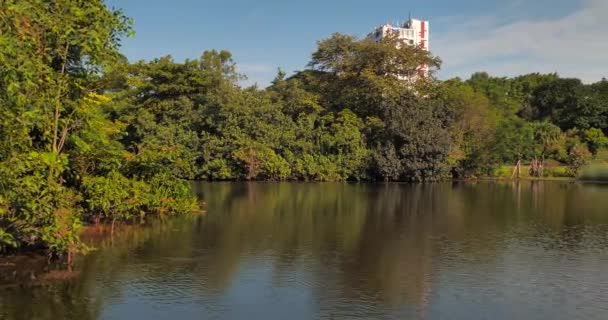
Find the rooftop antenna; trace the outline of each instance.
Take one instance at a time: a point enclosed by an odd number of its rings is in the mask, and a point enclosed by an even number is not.
[[[411,23],[412,17],[411,11],[409,11],[407,23],[406,21],[403,25],[403,27],[407,27],[407,28],[411,27]]]

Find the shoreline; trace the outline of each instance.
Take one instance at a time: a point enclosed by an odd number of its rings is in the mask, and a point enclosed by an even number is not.
[[[190,183],[209,183],[213,184],[218,183],[292,183],[296,184],[300,183],[317,184],[348,183],[355,184],[368,184],[372,185],[377,184],[430,184],[437,183],[460,182],[491,181],[516,182],[517,181],[535,181],[558,182],[569,182],[592,183],[608,183],[608,181],[602,180],[588,180],[571,177],[529,177],[511,178],[503,177],[481,176],[482,177],[464,178],[456,178],[433,181],[412,182],[408,181],[380,181],[364,180],[358,181],[354,180],[332,181],[313,181],[291,180],[191,180]]]
[[[492,182],[510,183],[521,182],[551,182],[591,184],[608,184],[608,181],[602,180],[586,180],[568,177],[522,177],[513,179],[512,178],[484,176],[482,177],[455,179],[450,179],[428,182],[415,182],[393,181],[386,182],[380,181],[337,181],[333,182],[307,181],[287,181],[253,180],[246,181],[234,180],[214,181],[206,180],[192,181],[190,182],[219,183],[289,183],[322,184],[331,183],[348,184],[367,184],[371,185],[388,184],[410,184],[461,183]],[[79,232],[79,236],[82,242],[87,248],[84,252],[76,253],[72,255],[79,258],[87,255],[96,250],[101,246],[106,245],[108,241],[120,240],[124,235],[156,225],[159,219],[152,219],[152,221],[138,222],[118,222],[113,228],[111,222],[92,223],[83,225]],[[28,248],[14,250],[8,253],[0,253],[0,274],[6,268],[16,264],[20,265],[22,259],[44,259],[48,265],[61,265],[68,266],[67,257],[56,258],[52,259],[46,254],[44,249]]]

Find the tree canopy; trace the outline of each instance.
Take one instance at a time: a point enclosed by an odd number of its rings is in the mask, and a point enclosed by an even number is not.
[[[289,76],[280,70],[269,88],[241,87],[241,76],[229,51],[207,50],[198,58],[179,62],[168,56],[147,61],[129,62],[119,53],[121,39],[132,34],[131,21],[121,11],[108,8],[102,0],[4,0],[0,6],[0,250],[19,248],[43,248],[54,254],[84,249],[77,236],[81,225],[95,221],[139,221],[150,215],[179,214],[198,210],[186,181],[190,180],[402,181],[415,182],[489,175],[496,166],[548,158],[576,169],[608,147],[608,81],[586,84],[577,79],[564,79],[555,74],[530,74],[512,78],[493,77],[482,71],[466,79],[437,80],[435,74],[442,64],[439,58],[420,48],[403,45],[391,36],[377,42],[337,33],[319,42],[306,69]],[[427,77],[420,74],[421,65],[430,71]]]

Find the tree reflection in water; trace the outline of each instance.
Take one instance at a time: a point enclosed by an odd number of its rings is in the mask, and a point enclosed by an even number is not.
[[[268,317],[290,315],[294,318],[383,318],[406,317],[436,318],[449,312],[457,317],[499,314],[503,317],[526,316],[526,308],[515,309],[506,307],[526,296],[535,299],[540,308],[551,306],[558,308],[548,315],[560,314],[559,305],[539,295],[563,287],[563,294],[588,294],[584,301],[598,302],[600,290],[608,281],[599,271],[607,265],[608,187],[601,185],[531,182],[508,183],[481,182],[475,183],[399,184],[197,183],[195,191],[208,204],[205,216],[152,223],[144,228],[127,228],[112,240],[97,241],[98,251],[77,261],[74,275],[58,279],[45,275],[45,267],[35,270],[36,280],[1,277],[3,288],[0,292],[0,318],[15,319],[48,318],[80,319],[149,314],[161,318],[166,314],[181,318],[196,318],[195,314],[205,314],[212,318],[245,318],[257,315]],[[585,270],[586,275],[577,279],[588,284],[587,288],[569,288],[578,271]],[[488,301],[473,308],[456,307],[473,299]]]

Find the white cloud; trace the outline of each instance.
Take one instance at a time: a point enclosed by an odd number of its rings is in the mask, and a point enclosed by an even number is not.
[[[276,76],[277,72],[277,67],[271,65],[259,63],[238,63],[237,66],[238,72],[245,75],[248,79],[241,81],[240,85],[245,86],[255,85],[256,84],[260,87],[265,87],[269,85],[271,80]]]
[[[578,77],[588,82],[598,80],[608,75],[608,0],[584,0],[580,8],[568,15],[559,18],[537,20],[527,19],[499,25],[496,19],[473,19],[472,23],[457,25],[449,32],[437,35],[431,44],[434,53],[442,58],[444,70],[439,74],[445,77],[457,76],[466,77],[476,71],[487,71],[493,74],[509,76],[532,72],[557,72],[564,76]]]

